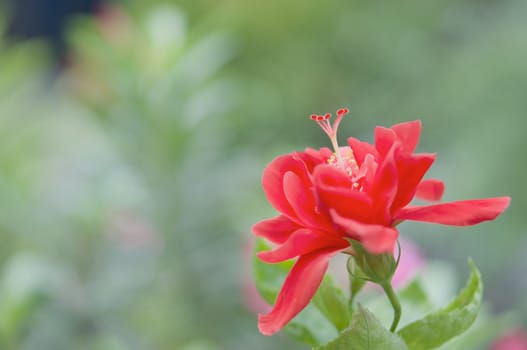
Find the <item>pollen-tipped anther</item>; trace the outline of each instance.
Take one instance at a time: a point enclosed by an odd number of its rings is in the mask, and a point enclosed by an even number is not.
[[[338,117],[343,117],[345,115],[349,113],[349,109],[347,108],[341,108],[339,109],[338,109],[336,113]]]
[[[314,114],[309,117],[316,122],[329,137],[335,152],[335,154],[339,164],[343,164],[342,156],[341,157],[337,140],[337,130],[341,120],[342,120],[343,116],[350,112],[348,108],[339,108],[336,113],[337,114],[333,124],[330,123],[331,113],[327,113],[324,115],[318,115]]]

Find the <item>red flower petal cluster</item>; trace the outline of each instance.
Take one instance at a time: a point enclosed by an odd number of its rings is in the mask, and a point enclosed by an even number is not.
[[[347,109],[340,109],[333,125],[329,124],[329,115],[310,117],[319,124],[330,137],[336,152],[323,148],[316,150],[307,148],[304,152],[295,152],[277,157],[266,168],[263,175],[263,187],[268,200],[281,215],[274,218],[261,221],[253,227],[254,234],[269,240],[278,246],[273,250],[259,253],[259,258],[269,264],[297,258],[279,293],[273,309],[267,315],[259,315],[259,330],[267,336],[280,330],[309,303],[321,282],[332,256],[351,247],[347,239],[357,240],[372,254],[392,252],[399,233],[395,227],[402,220],[412,220],[459,226],[472,225],[488,220],[493,220],[507,208],[510,198],[506,197],[461,201],[423,206],[409,206],[410,201],[415,197],[431,201],[440,200],[444,189],[442,181],[433,179],[423,180],[425,174],[435,160],[435,154],[414,153],[421,131],[421,121],[413,121],[399,124],[389,128],[379,127],[375,128],[375,140],[374,145],[349,137],[347,147],[339,147],[336,143],[336,130],[343,115],[347,113]]]

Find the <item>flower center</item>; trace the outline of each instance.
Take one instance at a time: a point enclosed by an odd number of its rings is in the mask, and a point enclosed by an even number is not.
[[[353,153],[352,149],[348,147],[339,147],[338,154],[340,155],[340,161],[337,155],[337,153],[333,153],[331,157],[327,161],[328,164],[332,166],[338,167],[346,172],[349,177],[353,177],[359,172],[359,167]]]

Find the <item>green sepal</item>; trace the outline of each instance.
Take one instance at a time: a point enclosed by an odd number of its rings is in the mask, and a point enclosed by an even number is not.
[[[343,331],[336,339],[325,345],[313,348],[316,350],[372,350],[376,349],[391,350],[406,350],[408,349],[403,340],[396,334],[389,332],[375,317],[372,313],[359,304],[353,316],[350,327]]]
[[[362,289],[368,280],[367,278],[356,263],[354,257],[350,256],[347,261],[347,269],[349,276],[349,283],[350,297],[348,303],[349,314],[353,315],[355,307],[354,304],[356,298],[358,294]]]
[[[347,263],[347,268],[350,280],[350,292],[353,300],[354,299],[368,280],[367,276],[362,272],[360,268],[357,264],[353,256],[349,256]]]
[[[483,286],[480,273],[474,263],[469,259],[469,265],[471,269],[471,274],[466,286],[450,304],[446,307],[429,315],[422,319],[411,323],[397,332],[406,342],[410,350],[420,350],[435,349],[449,340],[461,334],[473,324],[478,314],[482,300]]]

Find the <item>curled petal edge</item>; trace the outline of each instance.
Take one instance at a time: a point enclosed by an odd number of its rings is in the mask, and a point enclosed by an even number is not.
[[[404,151],[410,153],[414,152],[418,144],[421,132],[422,124],[420,120],[415,120],[394,125],[391,128],[396,134],[399,140],[402,142]]]
[[[420,199],[428,201],[438,201],[442,198],[445,188],[444,184],[441,180],[433,179],[426,179],[421,181],[417,187],[415,196]]]
[[[331,211],[331,215],[334,221],[346,234],[350,238],[361,242],[365,249],[374,254],[388,253],[393,253],[396,241],[398,237],[398,232],[395,228],[376,224],[365,224],[352,219],[347,218],[340,216],[336,211]]]
[[[292,233],[301,227],[283,215],[274,218],[268,219],[263,220],[255,224],[252,228],[252,232],[257,236],[265,238],[274,243],[279,244],[285,243]]]

